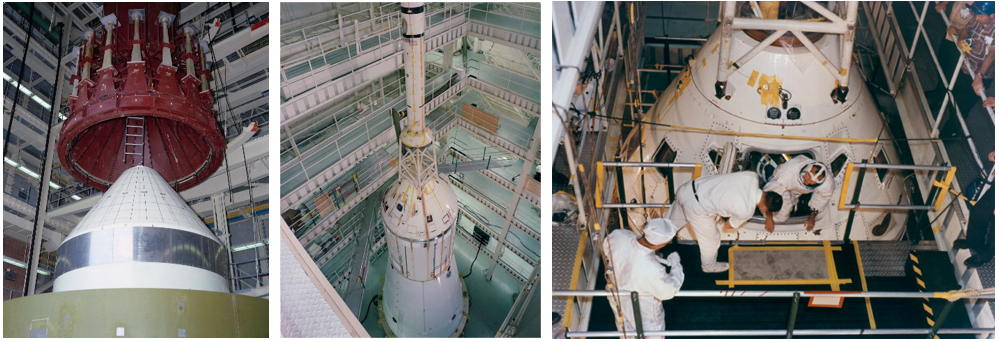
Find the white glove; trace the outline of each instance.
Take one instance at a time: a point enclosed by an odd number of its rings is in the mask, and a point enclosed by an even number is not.
[[[679,267],[680,265],[680,258],[676,251],[667,256],[665,264],[669,265],[671,267]]]
[[[672,252],[662,263],[671,266],[670,278],[675,288],[680,288],[684,280],[685,274],[684,276],[682,265],[680,262],[680,258],[676,252]]]

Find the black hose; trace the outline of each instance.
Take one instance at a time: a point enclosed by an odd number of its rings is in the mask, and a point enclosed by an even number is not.
[[[371,304],[375,302],[378,298],[378,295],[376,295],[372,297],[367,306],[365,313],[364,311],[364,316],[361,321],[362,324],[366,319],[370,310]]]
[[[482,245],[480,244],[477,250],[475,257],[474,256],[473,261],[470,265],[470,269],[468,273],[464,276],[461,278],[464,279],[471,275],[473,270],[473,267],[478,255],[481,250]]]

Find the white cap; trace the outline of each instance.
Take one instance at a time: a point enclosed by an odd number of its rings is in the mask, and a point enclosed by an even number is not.
[[[660,219],[653,219],[648,222],[643,232],[646,240],[650,243],[656,245],[664,244],[672,240],[677,231],[677,227],[670,221],[666,219],[658,218]]]

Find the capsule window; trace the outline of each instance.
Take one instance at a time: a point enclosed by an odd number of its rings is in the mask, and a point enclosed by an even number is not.
[[[403,211],[403,207],[401,203],[398,203],[396,207],[399,212]]]
[[[890,162],[887,157],[885,153],[884,149],[881,149],[875,157],[874,162],[878,164],[889,164]],[[882,183],[884,182],[889,170],[881,168],[876,169],[879,179]]]
[[[664,138],[657,149],[654,157],[654,161],[658,163],[670,163],[674,161],[676,157],[677,152],[671,148]],[[660,174],[662,174],[664,178],[669,178],[668,173],[672,172],[672,168],[662,167],[657,168]]]
[[[846,153],[842,153],[834,159],[830,164],[830,165],[832,169],[833,175],[838,175],[847,161],[847,156],[844,154]]]

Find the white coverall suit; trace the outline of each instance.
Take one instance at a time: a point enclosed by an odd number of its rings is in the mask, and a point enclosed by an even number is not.
[[[702,177],[682,184],[676,191],[676,199],[668,213],[668,219],[679,228],[689,223],[699,246],[702,269],[709,269],[717,263],[717,256],[720,243],[721,227],[715,224],[720,216],[729,218],[729,222],[733,228],[739,228],[752,217],[763,193],[759,188],[759,178],[752,170],[733,173]],[[697,197],[694,191],[695,186]]]
[[[630,230],[619,229],[610,233],[603,243],[603,250],[612,261],[615,269],[618,289],[638,291],[643,331],[660,331],[665,329],[665,313],[661,301],[672,299],[679,290],[683,281],[683,275],[678,256],[674,253],[664,260],[657,258],[654,251],[638,243],[638,236]],[[630,293],[621,291],[620,296],[620,307],[624,314],[624,325],[628,331],[635,331],[634,310],[631,304]],[[609,301],[616,314],[617,309],[615,296],[610,296]],[[661,263],[668,263],[673,271],[668,274]],[[622,323],[617,321],[618,331],[622,331]]]
[[[812,193],[812,197],[809,201],[809,207],[816,211],[821,211],[827,207],[832,197],[834,181],[831,181],[827,172],[823,182],[812,188],[802,183],[800,179],[800,169],[816,161],[805,156],[797,156],[777,167],[768,183],[763,187],[763,191],[771,191],[782,195],[783,203],[781,210],[773,216],[773,220],[778,223],[787,221],[791,213],[795,208],[798,202],[798,198],[803,194]]]

